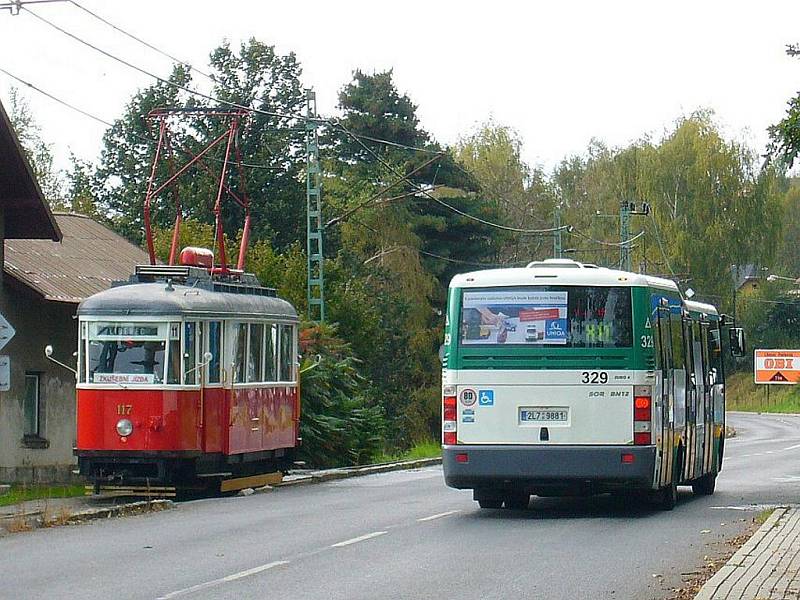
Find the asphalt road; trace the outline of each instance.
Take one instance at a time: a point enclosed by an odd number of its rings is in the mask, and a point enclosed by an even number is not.
[[[467,492],[444,487],[440,468],[376,475],[246,497],[210,499],[183,503],[177,510],[14,535],[0,539],[0,598],[145,598],[396,599],[448,598],[469,599],[540,598],[662,598],[681,582],[681,574],[696,571],[706,555],[718,552],[724,541],[741,532],[763,504],[795,503],[800,491],[800,418],[733,414],[728,419],[740,434],[728,441],[726,458],[715,496],[699,498],[682,488],[678,508],[668,513],[624,504],[609,497],[582,499],[534,499],[527,511],[480,510]]]

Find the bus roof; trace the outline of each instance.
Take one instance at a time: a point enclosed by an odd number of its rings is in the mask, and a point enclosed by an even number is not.
[[[611,269],[564,259],[548,259],[540,262],[533,262],[524,268],[508,268],[483,270],[456,275],[450,282],[450,288],[497,287],[527,285],[579,285],[648,287],[661,289],[681,294],[677,286],[672,280],[635,273]]]
[[[297,312],[289,302],[273,296],[226,292],[176,284],[171,285],[163,282],[121,285],[98,293],[84,300],[78,307],[78,314],[82,316],[189,316],[211,318],[272,318],[282,320],[297,321]]]

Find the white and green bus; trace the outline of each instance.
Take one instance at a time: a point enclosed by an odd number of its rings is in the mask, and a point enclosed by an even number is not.
[[[675,506],[678,485],[691,485],[696,494],[713,494],[716,477],[722,466],[725,434],[725,400],[722,331],[728,328],[731,350],[736,356],[744,353],[744,335],[711,305],[685,300],[675,282],[664,279],[553,258],[521,268],[489,270],[457,275],[450,284],[444,345],[442,436],[444,479],[451,488],[471,489],[481,508],[527,508],[531,496],[578,495],[635,490],[647,492],[663,509]]]

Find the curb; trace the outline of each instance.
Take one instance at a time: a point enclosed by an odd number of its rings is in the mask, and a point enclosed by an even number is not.
[[[88,521],[125,515],[126,516],[171,509],[175,507],[174,501],[165,499],[157,499],[148,501],[137,501],[105,507],[96,507],[74,511],[42,508],[31,511],[5,515],[0,520],[7,521],[14,526],[0,527],[0,535],[4,528],[7,533],[12,533],[34,529],[82,523]]]
[[[328,481],[358,477],[381,473],[404,470],[412,470],[442,464],[442,457],[421,459],[391,463],[325,470],[300,476],[277,484],[269,489],[259,488],[255,492],[268,492],[273,488],[279,488],[321,483]]]
[[[780,413],[776,412],[754,411],[726,411],[726,414],[741,415],[758,415],[782,417],[800,417],[800,413]]]
[[[172,500],[166,499],[156,499],[152,500],[138,501],[106,507],[91,508],[78,511],[73,513],[65,520],[65,524],[78,523],[86,521],[119,516],[124,513],[126,516],[130,515],[165,510],[174,508],[175,504]],[[49,523],[56,522],[60,524],[61,522],[57,516],[47,522]]]
[[[770,516],[752,536],[748,541],[739,548],[736,552],[717,573],[703,585],[693,600],[712,600],[719,589],[732,574],[743,567],[745,560],[778,523],[781,518],[788,512],[789,508],[782,506],[776,508]]]

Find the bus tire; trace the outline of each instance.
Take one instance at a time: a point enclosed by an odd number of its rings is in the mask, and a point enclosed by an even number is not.
[[[657,507],[662,510],[667,511],[673,510],[677,503],[677,485],[673,482],[658,491],[654,494],[654,502]]]
[[[488,498],[478,499],[477,501],[481,509],[497,509],[501,508],[503,503],[502,499]]]
[[[519,510],[523,510],[527,509],[530,501],[530,494],[519,493],[506,496],[504,503],[506,509]]]
[[[716,473],[712,472],[692,482],[692,490],[695,495],[711,495],[715,492]]]

